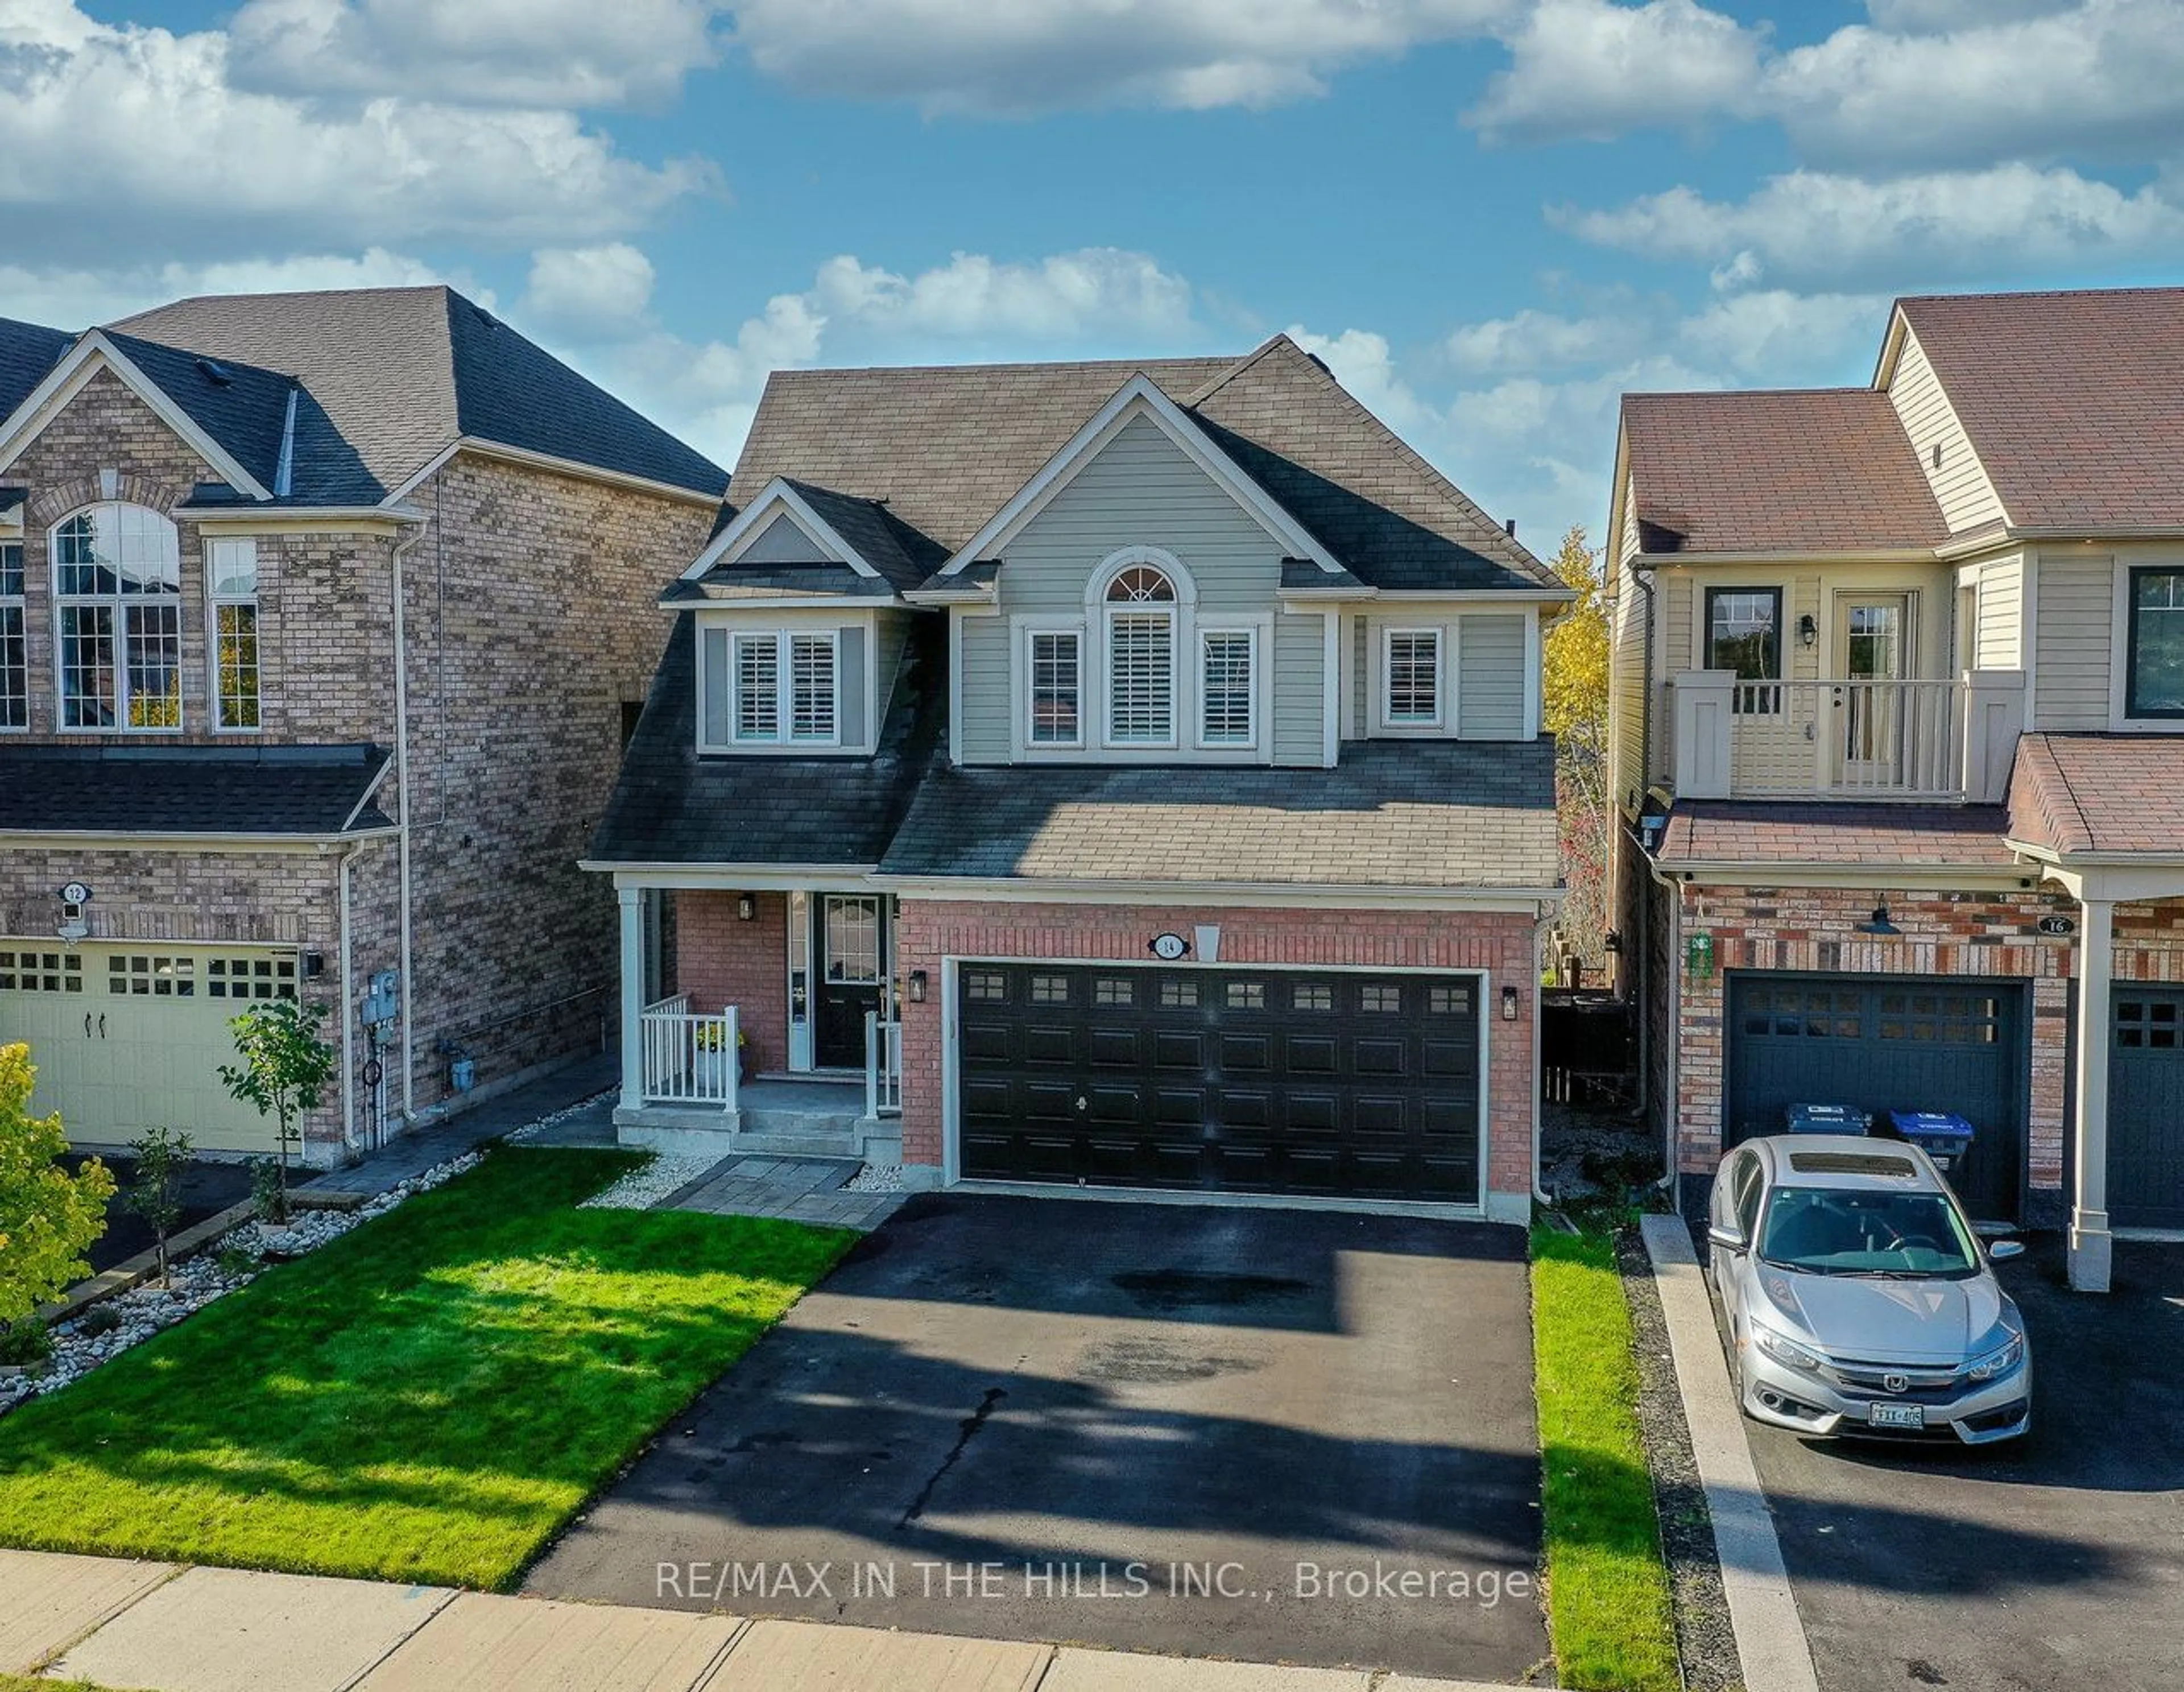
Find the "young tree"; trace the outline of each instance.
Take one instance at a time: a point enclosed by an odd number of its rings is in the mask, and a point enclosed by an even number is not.
[[[170,1284],[169,1238],[183,1212],[180,1182],[194,1149],[187,1133],[160,1126],[149,1130],[131,1144],[135,1168],[124,1193],[124,1203],[148,1225],[155,1235],[159,1282],[163,1287]]]
[[[280,1222],[287,1219],[290,1149],[296,1138],[295,1119],[320,1104],[337,1062],[335,1050],[319,1035],[326,1014],[325,1006],[288,998],[259,1002],[231,1021],[230,1027],[241,1064],[220,1066],[219,1077],[231,1096],[276,1119],[278,1134]]]
[[[57,1162],[68,1149],[58,1113],[34,1119],[28,1113],[36,1075],[27,1044],[0,1044],[0,1326],[31,1316],[39,1305],[91,1271],[83,1255],[106,1229],[106,1206],[115,1188],[112,1174],[95,1158],[72,1174]]]
[[[1554,565],[1560,578],[1580,596],[1545,637],[1542,705],[1545,726],[1557,737],[1557,791],[1558,818],[1568,891],[1559,926],[1568,944],[1591,966],[1603,961],[1602,943],[1607,918],[1607,871],[1613,810],[1608,785],[1607,737],[1609,637],[1599,570],[1582,526],[1574,526],[1564,537]]]

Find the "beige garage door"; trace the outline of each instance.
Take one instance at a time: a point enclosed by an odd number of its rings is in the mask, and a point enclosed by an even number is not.
[[[33,1110],[61,1112],[65,1134],[73,1144],[120,1146],[159,1124],[186,1130],[201,1150],[270,1152],[276,1148],[272,1122],[228,1096],[216,1068],[236,1059],[227,1022],[252,1000],[295,995],[295,954],[267,949],[86,943],[69,949],[55,942],[0,939],[0,1043],[28,1042],[37,1071]]]

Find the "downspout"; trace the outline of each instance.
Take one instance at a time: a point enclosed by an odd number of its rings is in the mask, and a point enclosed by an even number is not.
[[[1667,1052],[1668,1077],[1663,1104],[1664,1173],[1662,1185],[1670,1194],[1675,1212],[1682,1214],[1677,1132],[1680,1078],[1676,1045],[1671,1041]],[[1656,873],[1653,877],[1669,897],[1670,938],[1668,978],[1664,989],[1669,996],[1665,1026],[1671,1029],[1680,1027],[1681,959],[1683,949],[1680,885]]]
[[[1530,1060],[1528,1071],[1531,1077],[1531,1195],[1534,1205],[1541,1210],[1552,1209],[1555,1201],[1541,1187],[1543,1110],[1540,1096],[1542,1043],[1540,1021],[1541,1008],[1540,980],[1546,935],[1552,921],[1552,908],[1543,904],[1537,908],[1531,976]]]
[[[357,1013],[353,977],[352,909],[351,869],[365,848],[361,843],[351,846],[342,856],[337,869],[338,901],[338,961],[343,1075],[343,1141],[345,1154],[356,1153],[355,1093],[358,1070],[354,1060],[354,1020]]]
[[[412,866],[412,803],[405,616],[404,557],[423,536],[421,529],[396,542],[392,549],[393,633],[395,693],[395,748],[398,783],[399,960],[402,1032],[403,1107],[405,1128],[415,1118],[414,1088]]]
[[[1650,793],[1653,720],[1655,710],[1654,675],[1656,584],[1651,574],[1634,568],[1630,576],[1644,596],[1641,765],[1635,820],[1624,832],[1631,848],[1648,860],[1646,868],[1635,884],[1641,898],[1641,918],[1646,917],[1651,901],[1651,863],[1643,846],[1642,821],[1646,795]],[[1648,1103],[1652,1020],[1645,1014],[1651,982],[1650,949],[1644,935],[1625,937],[1625,956],[1635,953],[1635,993],[1631,996],[1640,1010],[1638,1036],[1635,1107],[1641,1116]]]

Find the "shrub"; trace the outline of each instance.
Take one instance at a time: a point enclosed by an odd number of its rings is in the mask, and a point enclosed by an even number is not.
[[[91,1270],[83,1255],[106,1229],[106,1206],[114,1190],[114,1177],[94,1158],[72,1174],[58,1162],[68,1149],[58,1113],[35,1119],[27,1113],[36,1074],[26,1044],[0,1044],[0,1323],[20,1320]]]

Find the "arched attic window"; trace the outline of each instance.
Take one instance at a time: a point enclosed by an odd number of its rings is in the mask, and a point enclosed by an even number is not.
[[[1107,681],[1107,741],[1116,746],[1165,746],[1175,743],[1177,590],[1167,572],[1151,564],[1133,564],[1117,570],[1105,593]]]

